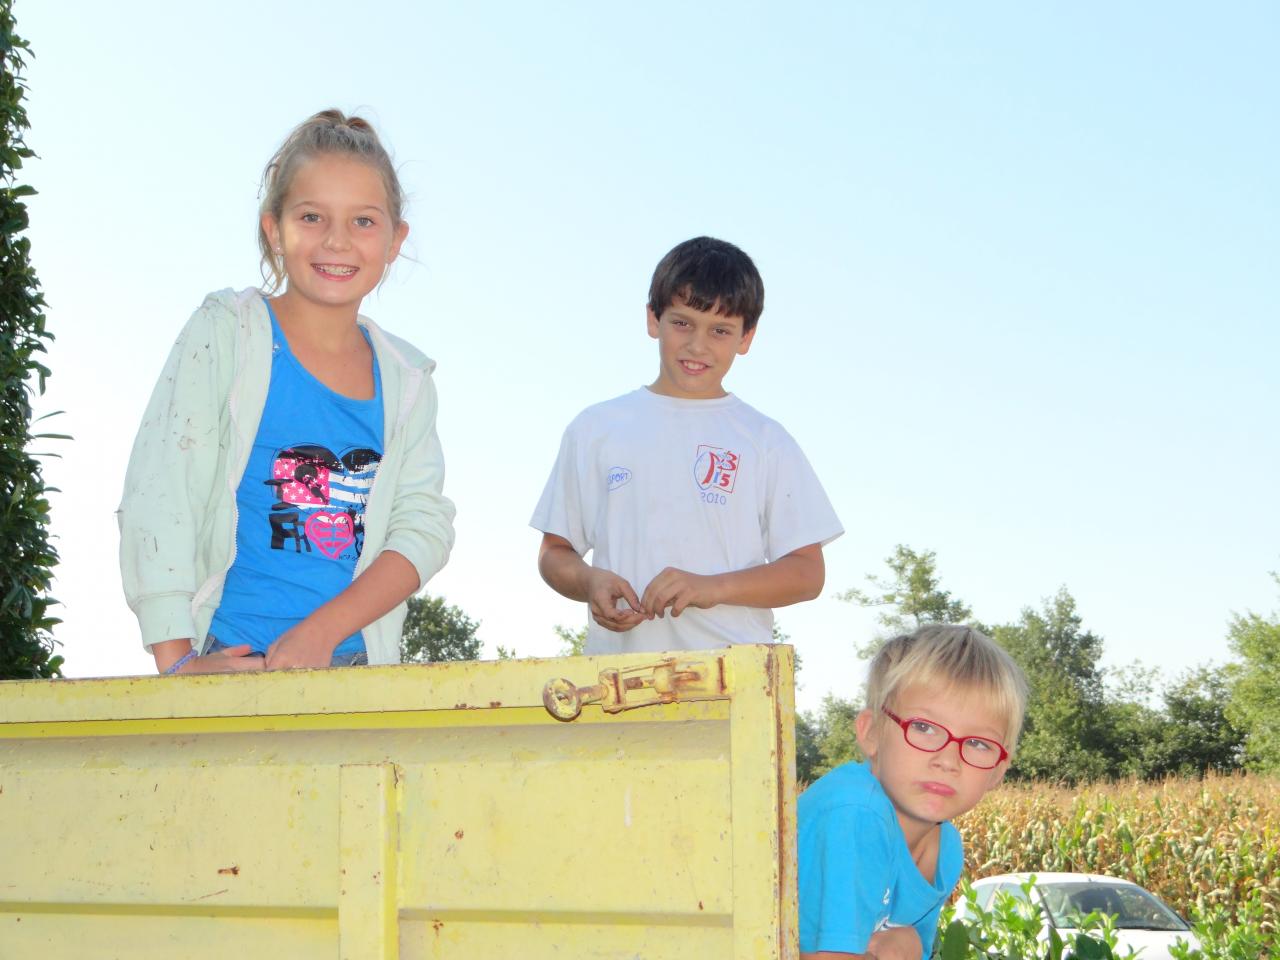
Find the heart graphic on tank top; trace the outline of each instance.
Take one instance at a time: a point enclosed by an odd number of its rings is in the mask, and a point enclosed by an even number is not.
[[[355,538],[352,518],[346,513],[336,513],[314,512],[306,521],[304,530],[308,541],[330,559],[337,559],[344,549],[353,543]]]

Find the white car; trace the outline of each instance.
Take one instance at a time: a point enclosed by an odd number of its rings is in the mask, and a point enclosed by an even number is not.
[[[1114,916],[1119,954],[1127,953],[1126,947],[1133,947],[1140,960],[1172,960],[1170,949],[1179,938],[1195,949],[1201,945],[1186,922],[1160,899],[1136,884],[1109,876],[1078,873],[1036,873],[1030,898],[1043,909],[1047,924],[1056,928],[1064,939],[1076,932],[1076,918],[1094,912]],[[978,905],[988,910],[996,892],[1005,892],[1024,902],[1028,898],[1022,887],[1033,874],[1021,873],[986,877],[973,882]]]

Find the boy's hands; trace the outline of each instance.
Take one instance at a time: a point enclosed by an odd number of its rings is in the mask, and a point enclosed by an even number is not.
[[[588,566],[567,538],[545,532],[539,549],[538,568],[545,581],[564,597],[589,603],[593,619],[603,628],[622,633],[655,616],[663,617],[669,608],[675,617],[690,607],[707,608],[723,603],[753,607],[778,607],[817,597],[824,585],[825,571],[821,546],[815,543],[797,549],[771,563],[727,573],[700,575],[673,567],[665,568],[648,584],[641,599],[626,580],[610,570]],[[620,600],[627,604],[622,610],[616,608]]]
[[[601,627],[616,632],[626,632],[650,617],[642,610],[642,605],[634,590],[626,580],[609,570],[590,568],[587,578],[587,600],[592,617]],[[628,607],[618,608],[617,603],[621,599]]]
[[[647,616],[662,616],[669,607],[673,616],[678,616],[688,607],[707,608],[722,604],[764,608],[784,606],[819,596],[825,580],[825,568],[821,545],[812,544],[797,549],[772,562],[735,571],[710,575],[700,575],[669,566],[661,571],[645,589],[640,606]]]
[[[638,596],[628,581],[612,571],[588,566],[569,541],[555,534],[545,533],[539,549],[538,567],[545,581],[558,592],[570,599],[588,603],[592,617],[601,627],[616,632],[626,632],[650,617],[643,612]],[[618,600],[626,601],[626,608],[618,609]]]
[[[719,578],[715,576],[699,575],[673,567],[667,567],[658,574],[646,588],[639,604],[645,618],[662,617],[669,607],[673,617],[677,617],[689,606],[705,609],[722,602],[718,592]]]

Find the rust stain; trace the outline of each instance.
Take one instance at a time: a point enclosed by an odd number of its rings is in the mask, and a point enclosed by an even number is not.
[[[227,893],[230,889],[223,889],[195,898],[191,898],[186,902],[195,902],[213,897]]]
[[[728,689],[726,675],[725,657],[718,657],[717,660],[718,671],[719,691],[721,694],[726,693]]]
[[[489,701],[489,708],[498,708],[502,706],[502,703],[499,701]]]
[[[704,906],[703,901],[699,900],[698,903],[698,908],[700,911],[704,910]]]
[[[460,828],[456,830],[454,835],[456,839],[462,839],[464,835],[464,831]]]
[[[443,926],[443,922],[435,919],[432,923],[432,927],[436,936],[438,937]]]
[[[780,919],[787,916],[786,893],[789,884],[788,857],[794,853],[796,823],[795,790],[794,779],[789,785],[784,764],[789,764],[794,771],[794,756],[788,758],[784,750],[784,728],[785,720],[778,701],[779,671],[775,651],[769,650],[766,659],[767,686],[766,693],[770,703],[774,729],[774,741],[772,750],[773,774],[776,783],[777,833],[773,843],[777,856],[777,871],[775,875],[774,894]],[[781,923],[779,929],[779,947],[785,950]]]
[[[237,864],[232,866],[218,869],[217,873],[220,875],[225,875],[238,876],[240,869]]]

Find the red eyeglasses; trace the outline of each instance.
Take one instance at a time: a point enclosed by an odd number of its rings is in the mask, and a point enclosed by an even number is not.
[[[906,742],[915,749],[931,753],[939,752],[953,741],[959,744],[960,757],[966,764],[979,769],[992,769],[1009,757],[1008,752],[1002,744],[993,739],[975,736],[957,737],[941,724],[922,717],[901,718],[886,708],[882,708],[884,713],[902,728]]]

